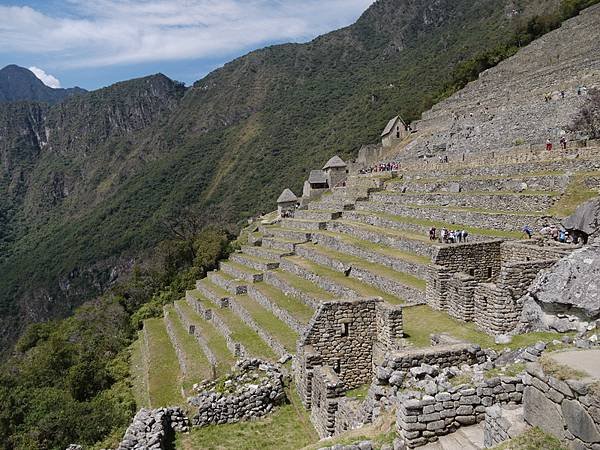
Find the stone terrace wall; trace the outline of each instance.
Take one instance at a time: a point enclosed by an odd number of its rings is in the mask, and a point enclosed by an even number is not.
[[[525,387],[523,400],[524,410],[524,418],[530,425],[535,426],[567,443],[570,449],[576,450],[585,449],[600,449],[600,397],[597,391],[590,388],[593,382],[586,382],[570,380],[566,382],[545,374],[539,365],[534,363],[527,366],[527,374],[524,379]]]
[[[536,261],[557,260],[567,255],[573,250],[573,246],[561,245],[545,245],[542,241],[508,241],[503,243],[501,247],[501,259],[503,264],[513,262]]]
[[[462,426],[472,425],[485,420],[485,408],[494,404],[521,403],[524,385],[520,378],[503,377],[490,379],[473,387],[456,387],[447,392],[439,393],[434,396],[425,395],[415,398],[413,394],[404,394],[399,397],[399,406],[397,414],[397,432],[409,448],[415,448],[437,440],[439,436],[452,433]]]
[[[450,315],[460,320],[468,322],[473,321],[474,317],[480,312],[475,309],[474,294],[477,286],[477,282],[474,277],[463,273],[457,273],[452,275],[448,281],[447,286],[446,298],[447,310]]]
[[[336,432],[336,418],[338,410],[338,403],[345,391],[343,383],[335,372],[329,367],[324,367],[320,366],[315,368],[311,396],[311,409],[310,414],[312,423],[320,437],[326,437],[333,436]]]

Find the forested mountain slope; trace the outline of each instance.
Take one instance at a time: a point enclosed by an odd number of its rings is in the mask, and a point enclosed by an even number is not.
[[[250,53],[213,72],[189,89],[160,75],[124,82],[101,90],[72,97],[54,106],[36,103],[0,103],[0,336],[6,346],[26,323],[69,313],[72,307],[96,295],[130,267],[135,257],[167,236],[163,222],[191,207],[205,223],[233,224],[254,213],[272,207],[272,200],[284,186],[298,190],[306,173],[334,154],[352,158],[361,145],[375,141],[388,118],[399,113],[412,120],[430,105],[456,64],[502,43],[532,14],[550,11],[558,6],[559,0],[519,1],[473,0],[379,0],[354,25],[318,38],[310,43],[275,46]]]
[[[66,98],[76,94],[87,92],[80,88],[74,88],[66,89],[48,87],[29,70],[15,65],[10,65],[0,69],[0,102],[27,101],[35,101],[53,103],[59,102]]]

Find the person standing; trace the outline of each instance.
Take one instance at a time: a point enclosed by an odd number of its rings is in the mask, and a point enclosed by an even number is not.
[[[548,151],[552,151],[553,144],[552,143],[550,139],[547,139],[546,142],[546,150]]]
[[[562,149],[565,150],[567,149],[567,141],[565,137],[564,136],[560,138],[560,144]]]

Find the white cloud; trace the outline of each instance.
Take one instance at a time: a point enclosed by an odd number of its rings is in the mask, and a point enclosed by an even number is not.
[[[34,73],[36,77],[40,80],[47,86],[54,88],[60,88],[61,86],[60,82],[57,78],[52,75],[46,73],[44,70],[34,66],[30,67],[29,66],[29,70]]]
[[[54,65],[88,67],[167,60],[179,60],[214,57],[276,41],[302,41],[350,23],[371,4],[372,0],[200,0],[65,0],[64,12],[69,16],[49,15],[29,7],[0,6],[0,53],[18,52],[51,55],[59,62]]]

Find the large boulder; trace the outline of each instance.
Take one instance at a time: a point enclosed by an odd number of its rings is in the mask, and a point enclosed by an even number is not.
[[[552,267],[541,272],[529,289],[529,293],[520,300],[523,304],[523,311],[518,331],[549,330],[562,332],[574,330],[582,330],[591,322],[600,319],[600,246],[595,245],[577,250],[559,261]]]
[[[590,236],[600,230],[600,197],[582,204],[575,212],[574,214],[563,220],[562,224],[564,228],[570,231],[578,231]]]

